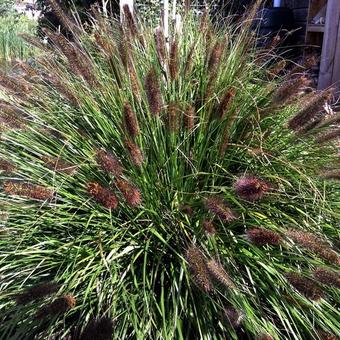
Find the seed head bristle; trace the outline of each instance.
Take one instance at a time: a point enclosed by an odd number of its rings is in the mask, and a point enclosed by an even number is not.
[[[295,242],[324,259],[331,263],[333,263],[337,265],[340,264],[340,258],[337,253],[330,248],[325,241],[313,234],[308,232],[297,230],[290,229],[285,232],[286,236]]]
[[[141,205],[142,201],[140,190],[132,184],[125,180],[121,179],[117,179],[115,183],[117,187],[124,197],[128,204],[132,207],[136,207],[140,205]]]
[[[159,28],[157,28],[155,34],[155,40],[157,53],[159,60],[161,64],[165,63],[166,57],[166,46],[164,34],[163,30]]]
[[[138,31],[136,23],[134,18],[130,10],[129,5],[125,4],[123,7],[124,17],[126,24],[133,37],[139,36],[138,35]]]
[[[42,319],[51,316],[56,316],[60,314],[64,314],[71,309],[75,307],[76,303],[76,299],[71,295],[65,295],[56,299],[51,303],[43,307],[39,310],[38,311],[36,315],[38,319]]]
[[[293,67],[289,73],[292,76],[298,74],[307,70],[314,66],[316,66],[318,62],[317,58],[313,55],[312,56],[306,57],[301,65],[297,65]]]
[[[260,200],[269,189],[268,184],[261,180],[255,177],[251,176],[245,176],[238,178],[235,183],[234,186],[235,191],[239,197],[247,201],[252,202]]]
[[[205,292],[209,293],[213,290],[213,286],[210,279],[206,263],[206,259],[201,250],[200,250],[195,246],[190,246],[186,251],[185,256],[188,263],[190,274],[192,279],[195,284]]]
[[[186,76],[191,74],[193,63],[193,55],[195,51],[195,43],[193,43],[192,46],[191,46],[186,59],[184,70],[184,75]]]
[[[170,132],[174,133],[178,131],[179,127],[179,109],[176,103],[172,102],[173,103],[169,103],[167,110],[167,127]]]
[[[146,78],[145,79],[145,89],[151,113],[155,116],[157,116],[160,114],[162,107],[162,98],[160,90],[160,86],[158,78],[156,71],[152,68],[147,74]]]
[[[128,72],[130,80],[131,85],[131,89],[135,99],[139,102],[141,100],[140,87],[138,80],[138,78],[135,70],[131,62],[129,62],[127,68],[128,66]]]
[[[316,95],[311,99],[305,105],[294,117],[289,120],[288,125],[289,128],[296,131],[298,130],[308,123],[322,110],[325,103],[330,97],[331,91],[326,91]]]
[[[129,153],[130,158],[133,164],[137,166],[137,167],[141,167],[144,161],[144,157],[142,152],[138,145],[133,142],[130,140],[126,139],[125,141],[125,145]]]
[[[16,298],[16,303],[20,305],[24,305],[29,303],[30,302],[38,300],[44,297],[52,294],[56,292],[57,292],[58,288],[59,288],[57,284],[53,282],[46,282],[31,287],[18,294]]]
[[[226,201],[219,197],[208,197],[205,201],[206,208],[211,212],[216,215],[222,220],[226,222],[230,222],[235,220],[237,217],[234,211],[231,209]]]
[[[219,41],[217,41],[214,45],[210,53],[207,67],[210,74],[210,77],[215,77],[215,74],[220,64],[224,49],[223,48],[223,44]]]
[[[221,264],[217,262],[213,259],[212,259],[207,262],[207,269],[209,274],[211,278],[221,284],[225,287],[230,289],[234,289],[235,285],[230,277],[225,270]]]
[[[174,39],[171,44],[170,49],[169,68],[170,78],[172,81],[176,79],[178,74],[179,68],[179,62],[178,47],[178,43],[177,39]]]
[[[189,105],[184,113],[184,118],[183,116],[184,121],[184,125],[186,129],[190,131],[191,130],[194,128],[195,124],[195,112],[194,108],[190,105]]]
[[[340,138],[340,128],[336,128],[338,129],[334,129],[327,133],[319,135],[316,139],[316,142],[321,144],[329,142],[336,140]]]
[[[281,244],[282,240],[281,236],[277,233],[270,230],[268,230],[261,228],[255,228],[247,230],[246,237],[248,241],[254,244],[259,246],[270,245],[277,245]]]
[[[3,172],[8,173],[15,172],[16,168],[16,167],[13,163],[9,161],[4,159],[0,159],[0,171],[5,171]]]
[[[294,272],[290,272],[285,275],[288,281],[296,290],[307,298],[313,300],[313,301],[317,301],[324,297],[324,294],[320,287],[312,280],[303,276],[298,273]]]
[[[244,314],[240,311],[231,306],[224,309],[223,318],[224,322],[233,328],[236,329],[240,327],[244,319]]]
[[[77,167],[59,158],[50,157],[48,156],[45,156],[41,157],[44,162],[46,167],[51,170],[53,170],[60,173],[64,173],[69,175],[73,175],[76,171]]]
[[[332,180],[340,180],[340,169],[335,169],[331,170],[323,171],[320,175],[322,178]]]
[[[130,137],[134,138],[138,136],[140,132],[137,117],[131,106],[128,102],[125,102],[123,112],[124,125],[127,132]]]
[[[110,318],[106,317],[103,317],[99,318],[92,318],[86,326],[81,335],[81,340],[112,340],[113,334],[113,322]]]
[[[320,340],[338,340],[338,337],[335,335],[323,330],[317,330],[316,332]]]
[[[202,223],[204,230],[207,236],[211,236],[216,234],[217,232],[215,226],[213,222],[208,220],[204,220]]]
[[[89,182],[87,185],[87,192],[99,203],[103,206],[108,209],[116,209],[118,205],[118,200],[116,196],[113,192],[106,188],[102,187],[99,183],[95,182]]]
[[[6,193],[10,195],[14,195],[21,196],[28,198],[40,200],[44,200],[51,199],[53,196],[53,191],[42,186],[29,183],[20,182],[18,181],[8,180],[3,183],[3,188]]]
[[[56,0],[47,0],[47,2],[51,7],[53,11],[56,15],[65,28],[66,28],[70,31],[77,32],[79,31],[79,29],[73,21],[66,13],[57,2]]]
[[[299,89],[309,84],[309,80],[305,76],[301,76],[301,77],[291,80],[287,82],[280,86],[274,94],[273,97],[272,101],[274,105],[283,105],[289,99],[294,95],[296,94]]]
[[[274,337],[271,335],[267,333],[261,333],[261,335],[260,333],[256,339],[259,340],[274,340]]]
[[[273,79],[274,78],[278,75],[285,69],[286,65],[286,61],[284,59],[279,61],[269,70],[269,79]]]
[[[314,278],[321,283],[326,285],[331,286],[338,288],[340,288],[340,275],[336,272],[322,268],[316,268],[313,273]]]
[[[235,90],[233,89],[229,89],[225,94],[220,102],[220,103],[217,110],[217,114],[219,118],[223,119],[228,111],[232,103],[233,98],[235,95]]]
[[[16,129],[24,129],[26,125],[25,119],[24,118],[23,111],[9,104],[0,104],[0,127],[1,125],[5,128]]]
[[[223,131],[222,136],[220,147],[220,155],[224,155],[227,148],[229,144],[231,136],[231,130],[238,116],[239,112],[238,110],[235,110],[230,117],[227,118],[227,121],[225,127]]]
[[[117,177],[122,175],[123,171],[122,165],[121,164],[119,160],[109,152],[104,150],[98,150],[96,153],[96,160],[99,166],[105,171]]]

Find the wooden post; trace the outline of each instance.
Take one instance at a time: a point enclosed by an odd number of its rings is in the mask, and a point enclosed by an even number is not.
[[[325,26],[320,66],[318,85],[318,89],[324,89],[330,86],[335,82],[340,80],[340,34],[340,0],[328,0],[326,13]]]

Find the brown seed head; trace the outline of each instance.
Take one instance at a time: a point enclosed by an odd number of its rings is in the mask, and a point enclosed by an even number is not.
[[[127,202],[131,207],[136,207],[140,205],[141,205],[142,201],[141,194],[138,188],[133,185],[127,181],[122,179],[117,179],[116,181],[116,185],[119,190],[122,194]]]
[[[292,272],[285,274],[287,281],[296,289],[296,290],[307,298],[316,301],[324,297],[324,293],[323,292],[318,285],[314,281],[309,278],[304,277],[298,273]]]
[[[221,264],[217,262],[213,259],[212,259],[207,262],[207,269],[209,274],[211,278],[221,284],[225,287],[229,289],[234,289],[235,285],[230,277],[225,270]]]
[[[338,140],[340,137],[340,128],[336,128],[338,129],[333,129],[333,130],[327,133],[321,135],[316,138],[316,142],[321,144],[336,140]]]
[[[224,309],[223,319],[225,323],[236,329],[239,328],[242,323],[244,319],[244,314],[240,311],[236,309],[233,307],[228,307]]]
[[[95,318],[91,319],[85,328],[81,335],[81,340],[112,340],[113,334],[113,322],[110,318],[106,317],[102,317],[100,318]]]
[[[148,73],[145,79],[145,88],[149,105],[151,113],[155,116],[157,116],[160,114],[162,107],[162,98],[160,90],[160,86],[156,72],[153,68]]]
[[[205,256],[203,254],[196,246],[190,246],[186,251],[185,257],[188,263],[191,276],[195,284],[205,292],[207,293],[212,292],[213,286],[210,280],[209,274],[207,268]]]
[[[170,74],[170,78],[172,81],[176,79],[178,74],[179,66],[178,46],[178,42],[176,38],[171,44],[170,49],[169,69]]]
[[[234,211],[229,207],[227,202],[221,198],[219,197],[210,197],[205,200],[205,202],[206,208],[214,214],[216,215],[222,220],[226,222],[230,222],[236,219],[237,217]]]
[[[4,159],[0,159],[0,171],[4,171],[6,173],[10,173],[15,171],[16,170],[16,166],[11,162]]]
[[[61,159],[47,156],[41,156],[42,160],[44,161],[45,165],[48,169],[53,170],[59,173],[64,173],[69,175],[73,175],[76,171],[77,167]]]
[[[16,298],[16,302],[17,304],[24,305],[32,301],[35,301],[44,297],[50,295],[54,293],[58,290],[58,286],[56,283],[52,282],[46,282],[31,287],[18,294]]]
[[[164,33],[162,29],[158,28],[156,31],[155,36],[156,47],[159,60],[162,65],[165,62],[166,58],[166,47]]]
[[[205,232],[207,236],[211,236],[216,234],[217,232],[215,226],[213,222],[208,220],[204,220],[202,224]]]
[[[37,318],[40,319],[45,318],[49,316],[56,316],[59,314],[64,314],[71,309],[75,307],[76,303],[76,299],[71,295],[67,295],[60,297],[55,300],[51,303],[41,308],[37,313]]]
[[[339,274],[333,271],[325,269],[326,268],[316,268],[313,273],[315,279],[321,283],[329,286],[333,286],[337,288],[340,288],[340,278]]]
[[[99,203],[108,209],[116,209],[118,205],[118,200],[115,194],[111,191],[106,188],[102,187],[99,183],[95,182],[89,182],[87,185],[87,190],[89,194],[90,195]]]
[[[127,132],[130,137],[134,138],[138,136],[140,132],[137,117],[131,106],[128,102],[125,102],[123,112],[123,119],[125,128]]]
[[[261,228],[255,228],[247,230],[246,236],[247,240],[254,244],[259,246],[270,245],[278,245],[282,242],[282,238],[281,237],[278,233],[268,230]]]
[[[49,199],[53,197],[53,191],[42,186],[33,184],[20,182],[16,181],[9,180],[4,182],[3,187],[4,190],[7,194],[12,195],[16,195],[39,200],[45,200]]]
[[[174,133],[178,131],[179,127],[179,109],[176,104],[177,103],[171,103],[169,104],[167,110],[167,127],[170,132]]]
[[[96,154],[96,160],[99,166],[105,171],[117,177],[121,176],[123,172],[123,169],[121,164],[119,160],[109,152],[102,150],[98,150]]]
[[[288,125],[289,128],[296,131],[300,129],[307,124],[322,110],[324,105],[326,101],[330,99],[331,91],[325,91],[317,94],[307,102],[303,108],[293,117],[289,120]]]
[[[211,51],[210,54],[208,62],[208,70],[211,75],[215,74],[216,71],[220,64],[222,55],[223,53],[223,46],[222,42],[218,41],[217,41]]]
[[[134,165],[138,166],[136,167],[141,167],[143,163],[144,159],[143,153],[142,152],[138,145],[129,140],[125,140],[125,145],[129,153],[130,158]]]
[[[268,184],[261,180],[255,177],[251,176],[244,176],[237,179],[234,185],[234,188],[238,196],[243,199],[250,202],[253,202],[261,199],[264,195],[269,189],[269,188]]]
[[[334,170],[330,170],[324,171],[320,174],[322,178],[333,180],[340,180],[340,169],[332,169]]]
[[[195,122],[195,112],[194,108],[190,105],[189,105],[186,110],[184,114],[184,123],[185,127],[187,130],[191,130],[194,128]]]
[[[225,94],[221,100],[219,106],[217,110],[217,116],[222,119],[224,118],[228,111],[232,103],[232,101],[235,95],[235,89],[229,89]]]
[[[317,330],[317,332],[316,332],[318,335],[320,340],[338,340],[338,337],[335,335],[330,333],[323,330]]]
[[[132,14],[128,5],[126,3],[123,7],[124,17],[126,24],[133,37],[134,37],[138,36],[138,32],[136,23],[134,18]]]

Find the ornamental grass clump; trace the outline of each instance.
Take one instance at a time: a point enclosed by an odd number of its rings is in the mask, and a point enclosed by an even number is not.
[[[85,29],[53,5],[70,30],[69,40],[57,32],[47,31],[49,41],[32,67],[24,67],[15,75],[1,75],[1,103],[0,194],[1,222],[0,229],[1,339],[92,339],[96,336],[106,339],[317,339],[320,332],[337,335],[339,291],[337,273],[339,261],[336,244],[339,222],[337,173],[339,169],[335,120],[322,115],[323,105],[330,97],[330,92],[304,94],[308,82],[303,78],[295,81],[290,74],[270,76],[275,59],[272,50],[255,50],[256,42],[248,29],[255,11],[251,10],[244,24],[228,22],[223,26],[212,26],[206,13],[201,19],[186,10],[181,33],[171,32],[169,41],[164,40],[163,28],[149,29],[124,8],[125,21],[120,23],[103,16],[94,8]],[[305,133],[299,131],[317,117],[318,122]]]

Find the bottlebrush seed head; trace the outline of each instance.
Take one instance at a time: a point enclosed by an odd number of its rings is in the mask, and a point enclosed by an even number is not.
[[[315,279],[321,283],[329,286],[333,286],[337,288],[340,288],[340,275],[336,272],[322,268],[316,268],[313,273]]]
[[[193,211],[192,207],[188,206],[190,205],[185,204],[183,205],[181,205],[179,209],[181,212],[189,216],[192,216],[194,211]]]
[[[134,138],[138,136],[140,132],[137,117],[131,106],[127,101],[124,105],[123,116],[125,129],[130,137]]]
[[[76,299],[71,295],[65,295],[63,296],[58,298],[51,303],[41,308],[37,313],[37,318],[40,319],[45,318],[49,316],[56,316],[60,314],[64,314],[71,309],[75,307],[76,303]]]
[[[128,28],[130,31],[133,37],[137,36],[138,34],[137,26],[134,18],[132,14],[128,5],[126,3],[123,7],[124,17],[125,20]]]
[[[189,105],[186,110],[184,114],[184,125],[187,130],[191,130],[194,128],[195,122],[195,112],[194,108],[190,105]]]
[[[322,110],[324,105],[326,101],[330,99],[331,94],[330,90],[316,95],[310,100],[305,105],[294,117],[290,119],[288,123],[288,127],[293,130],[297,131],[307,124]]]
[[[230,222],[236,219],[237,217],[236,213],[229,207],[227,202],[221,198],[219,197],[208,197],[205,201],[206,208],[211,212],[216,215],[222,220],[226,222]]]
[[[118,205],[118,200],[115,194],[106,188],[102,187],[99,183],[95,182],[91,182],[87,184],[87,190],[89,194],[90,195],[99,203],[108,209],[116,209]]]
[[[157,27],[155,34],[155,39],[157,52],[160,63],[162,64],[165,62],[166,58],[166,47],[164,34],[162,29],[158,28]]]
[[[262,333],[258,335],[257,339],[260,340],[274,340],[274,337],[271,335],[267,333]]]
[[[117,179],[116,181],[116,185],[119,190],[122,194],[127,202],[131,207],[136,207],[140,205],[141,205],[142,201],[141,193],[140,193],[139,189],[127,181],[122,179]]]
[[[296,290],[307,298],[316,301],[320,300],[324,295],[324,294],[320,287],[314,281],[309,278],[304,277],[298,273],[292,272],[285,274],[287,281],[296,289]]]
[[[212,236],[216,234],[217,232],[213,222],[208,220],[204,220],[202,224],[205,232],[207,236]]]
[[[45,165],[48,169],[53,170],[59,173],[64,173],[69,175],[73,175],[76,171],[76,166],[73,165],[61,159],[47,156],[42,156],[44,157],[41,157],[45,164]]]
[[[338,337],[335,335],[328,332],[321,330],[319,330],[316,332],[320,340],[338,340]]]
[[[113,322],[110,318],[106,317],[103,317],[99,318],[95,318],[91,319],[85,328],[81,335],[81,340],[96,340],[94,339],[103,340],[112,340],[113,332]]]
[[[105,171],[117,177],[121,176],[123,172],[123,169],[121,164],[119,160],[109,152],[102,150],[98,150],[96,153],[96,160],[99,166]]]
[[[261,228],[255,228],[247,230],[246,237],[246,239],[252,243],[259,246],[270,245],[278,245],[282,242],[282,238],[281,237],[278,233],[268,230]]]
[[[339,129],[335,129],[327,133],[321,135],[316,138],[316,142],[321,144],[336,140],[340,138],[340,129],[338,128]]]
[[[234,185],[234,188],[238,196],[243,199],[250,202],[253,202],[261,199],[264,195],[269,189],[268,184],[259,179],[255,177],[249,176],[244,176],[237,179]]]
[[[217,110],[217,114],[219,118],[223,119],[228,111],[232,103],[232,101],[235,95],[235,90],[233,89],[229,89],[225,94],[221,100],[219,106]]]
[[[168,105],[167,114],[167,126],[169,130],[169,131],[173,133],[178,131],[179,127],[179,110],[176,104],[175,103],[171,103]]]
[[[207,293],[212,292],[213,286],[210,280],[209,274],[207,268],[205,256],[203,254],[196,246],[190,246],[186,251],[185,257],[188,263],[189,268],[191,276],[195,284],[205,292]]]
[[[57,284],[53,282],[46,282],[31,287],[18,294],[16,298],[16,303],[20,305],[24,305],[32,301],[35,301],[44,297],[52,294],[56,292],[57,292],[58,288],[59,288]]]
[[[239,328],[242,323],[244,319],[244,314],[240,311],[236,309],[233,307],[228,307],[224,309],[223,318],[225,322],[225,323],[229,325],[235,329]]]
[[[141,167],[143,163],[144,159],[143,153],[142,152],[138,145],[133,142],[129,140],[125,140],[125,145],[129,153],[130,158],[134,165],[138,166],[136,167]]]
[[[145,80],[145,89],[150,109],[151,113],[155,116],[157,116],[160,114],[162,107],[162,98],[160,90],[160,86],[157,74],[155,70],[151,69],[147,74]]]
[[[15,195],[22,196],[28,198],[40,200],[44,200],[51,199],[53,196],[53,191],[42,186],[33,184],[20,182],[16,181],[9,180],[4,182],[3,187],[4,191],[8,194],[11,195]]]
[[[320,174],[322,178],[333,180],[340,180],[340,169],[336,169],[332,170],[324,171]]]
[[[207,262],[207,266],[208,272],[211,278],[221,284],[225,287],[230,289],[234,289],[235,287],[234,283],[221,264],[212,259]]]
[[[298,230],[289,229],[285,233],[285,235],[294,241],[310,251],[315,253],[315,254],[331,263],[333,263],[337,265],[340,264],[340,258],[337,253],[330,248],[324,240],[322,240],[318,237],[311,233]]]
[[[170,78],[172,81],[176,79],[178,74],[179,65],[178,54],[178,42],[175,38],[171,44],[170,49],[169,69],[170,74]]]
[[[209,57],[208,66],[208,71],[211,73],[215,73],[220,63],[223,52],[223,46],[221,42],[219,41],[217,41],[212,49]]]
[[[4,159],[0,159],[0,171],[4,171],[6,173],[10,173],[15,171],[16,170],[16,166],[11,162]]]
[[[309,80],[304,76],[302,76],[296,79],[295,79],[283,84],[276,92],[273,97],[273,103],[274,105],[283,104],[294,95],[295,95],[300,88],[309,84]]]

